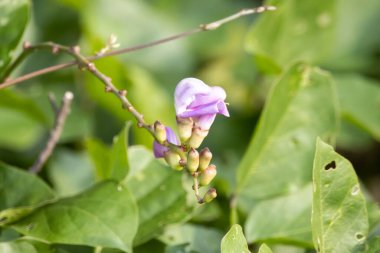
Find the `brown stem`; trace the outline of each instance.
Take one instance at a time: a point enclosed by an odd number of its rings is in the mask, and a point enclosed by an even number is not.
[[[62,104],[56,115],[54,126],[50,134],[49,140],[47,142],[45,147],[39,155],[38,159],[35,162],[28,170],[32,173],[38,173],[41,171],[42,167],[45,163],[52,153],[58,141],[63,129],[65,121],[70,111],[71,103],[73,99],[73,93],[69,92],[66,92],[63,97]]]
[[[85,58],[86,60],[91,61],[97,60],[109,56],[127,53],[140,50],[146,48],[155,46],[192,35],[204,31],[210,31],[214,30],[227,23],[244,16],[249,15],[256,13],[261,13],[265,11],[272,11],[277,8],[273,6],[260,6],[260,7],[248,9],[244,9],[232,15],[222,19],[206,24],[202,24],[197,28],[158,40],[151,42],[106,53]],[[10,66],[5,72],[0,84],[0,90],[5,88],[30,79],[38,76],[52,72],[72,66],[76,65],[75,61],[57,65],[49,67],[29,73],[20,77],[13,79],[7,79],[13,70],[31,53],[36,49],[45,48],[36,46],[32,50],[26,42],[24,45],[24,50],[14,62]],[[53,50],[54,53],[54,47]]]

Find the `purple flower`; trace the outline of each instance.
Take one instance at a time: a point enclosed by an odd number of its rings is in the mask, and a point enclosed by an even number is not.
[[[225,104],[226,94],[223,88],[217,86],[211,87],[200,80],[195,78],[186,78],[179,82],[175,91],[175,106],[177,117],[182,118],[192,118],[196,126],[200,127],[203,130],[209,130],[215,118],[216,114],[220,114],[229,117],[229,113]]]
[[[155,140],[153,144],[154,156],[157,158],[164,157],[164,153],[169,150],[168,147],[166,147],[160,144],[156,141]],[[166,130],[167,140],[169,142],[176,145],[180,145],[180,142],[172,129],[168,127],[165,127]]]

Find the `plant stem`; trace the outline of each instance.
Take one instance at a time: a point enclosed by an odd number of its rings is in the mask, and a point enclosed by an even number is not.
[[[195,34],[201,32],[214,30],[227,23],[244,16],[267,11],[272,11],[277,8],[273,6],[260,6],[260,7],[248,9],[244,9],[230,16],[207,24],[202,24],[197,28],[171,36],[147,43],[110,52],[85,58],[88,61],[94,61],[105,57],[127,53],[159,45]],[[72,66],[76,65],[78,63],[74,61],[53,66],[38,70],[13,79],[7,79],[14,69],[18,67],[25,58],[37,49],[48,48],[50,47],[48,45],[42,46],[49,43],[43,43],[33,47],[29,46],[28,43],[24,43],[24,50],[8,68],[0,81],[0,90],[30,79],[42,75]]]
[[[70,111],[71,103],[73,99],[73,93],[69,92],[66,92],[63,97],[61,106],[57,112],[56,108],[52,108],[56,111],[56,116],[54,126],[51,132],[48,140],[45,147],[40,154],[38,158],[33,165],[29,168],[29,172],[34,173],[39,173],[45,163],[52,153],[57,143],[62,132],[65,121]]]

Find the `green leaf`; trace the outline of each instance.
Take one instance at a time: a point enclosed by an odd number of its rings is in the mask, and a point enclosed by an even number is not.
[[[133,198],[128,189],[117,183],[112,181],[107,181],[99,184],[80,194],[70,198],[66,198],[40,208],[25,218],[12,225],[12,228],[23,234],[46,241],[53,243],[57,243],[96,246],[115,248],[130,252],[132,248],[132,241],[137,231],[138,219],[138,214],[136,205]]]
[[[52,253],[56,251],[51,248],[51,246],[40,242],[35,241],[31,241],[24,239],[18,239],[18,240],[7,242],[1,242],[0,245],[0,252],[5,253]]]
[[[114,179],[120,181],[124,179],[129,172],[128,155],[128,132],[131,124],[127,123],[123,129],[118,135],[114,137],[112,147],[109,148],[101,142],[94,139],[89,139],[86,144],[88,152],[95,166],[97,173],[99,179]]]
[[[354,124],[372,135],[375,140],[380,141],[380,83],[354,74],[349,75],[342,75],[334,76],[337,84],[339,98],[340,100],[342,116]]]
[[[95,183],[95,177],[93,167],[89,158],[85,152],[74,152],[70,150],[66,149],[61,149],[59,148],[54,150],[54,152],[52,156],[49,160],[47,171],[48,177],[54,188],[59,196],[71,196],[80,192],[88,188]]]
[[[266,244],[262,244],[259,249],[259,252],[257,253],[272,253],[272,251]]]
[[[250,253],[249,249],[248,248],[247,242],[244,236],[241,226],[237,224],[234,224],[230,229],[227,234],[223,237],[221,244],[221,252],[224,253]]]
[[[124,183],[130,190],[137,201],[139,209],[139,228],[133,244],[138,245],[146,241],[159,234],[166,225],[182,221],[189,218],[193,208],[187,202],[187,194],[182,183],[182,173],[173,170],[163,164],[153,157],[152,152],[140,146],[129,147],[129,155],[131,172]]]
[[[166,228],[164,234],[159,237],[159,239],[168,245],[168,248],[181,246],[184,251],[179,251],[186,253],[193,253],[197,252],[201,253],[205,252],[210,253],[217,253],[221,252],[220,243],[222,239],[223,235],[220,231],[216,230],[217,229],[208,228],[198,225],[182,224],[184,225],[176,225],[170,226]],[[166,252],[174,252],[169,250]]]
[[[337,125],[336,98],[334,86],[330,76],[318,68],[302,64],[296,64],[287,71],[274,86],[268,99],[253,138],[237,170],[238,200],[238,205],[247,211],[252,207],[253,201],[295,192],[310,182],[312,177],[312,165],[315,146],[315,137],[320,136],[326,139],[334,140]]]
[[[48,185],[39,178],[34,175],[8,165],[0,163],[0,225],[4,225],[8,223],[13,222],[32,212],[37,206],[55,198],[55,195]]]
[[[311,184],[306,186],[306,187],[288,195],[283,196],[259,202],[258,204],[254,206],[247,219],[245,226],[246,235],[248,242],[252,243],[260,241],[268,241],[278,243],[286,243],[297,244],[303,246],[312,247],[311,223],[310,225],[311,214],[312,190]]]
[[[19,42],[29,19],[29,14],[30,2],[27,0],[2,0],[0,4],[0,45],[0,82],[2,79],[2,77],[7,66],[10,62],[13,55],[13,50],[15,49]]]
[[[378,13],[380,9],[380,2],[376,0],[369,0],[363,5],[358,6],[357,0],[324,0],[313,2],[290,0],[286,1],[278,0],[270,0],[265,3],[278,7],[276,11],[262,14],[253,27],[247,38],[246,49],[258,56],[258,61],[267,68],[271,66],[271,73],[278,68],[282,68],[293,62],[301,60],[312,64],[341,69],[363,69],[371,64],[373,60],[372,55],[378,47],[380,40],[379,33],[368,34],[368,31],[377,29],[376,24],[380,23],[380,17]],[[350,32],[347,32],[347,27],[350,27]],[[362,41],[364,36],[366,40]]]
[[[314,244],[318,252],[352,252],[363,246],[368,233],[368,218],[365,199],[360,189],[358,179],[350,162],[335,152],[333,148],[318,138],[316,148],[313,172],[313,207],[312,218],[313,238]]]
[[[48,121],[45,115],[33,100],[14,91],[8,90],[2,90],[0,93],[0,146],[12,149],[24,149],[37,141],[41,136]]]

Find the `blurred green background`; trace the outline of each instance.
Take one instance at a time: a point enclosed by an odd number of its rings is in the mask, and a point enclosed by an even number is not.
[[[216,183],[220,195],[218,206],[209,208],[220,215],[218,226],[226,228],[228,221],[219,211],[228,205],[227,199],[233,191],[235,182],[235,169],[248,145],[272,83],[291,63],[300,60],[319,66],[331,72],[337,85],[341,111],[341,123],[337,143],[337,150],[351,161],[361,179],[375,198],[380,202],[380,49],[380,1],[374,0],[358,1],[354,0],[318,1],[306,3],[294,0],[274,0],[269,2],[279,7],[276,12],[242,18],[227,24],[218,30],[199,34],[140,51],[99,60],[95,64],[105,74],[111,77],[116,87],[127,89],[129,98],[144,115],[148,123],[158,120],[171,127],[175,126],[173,95],[176,84],[184,77],[196,77],[208,84],[221,86],[226,89],[231,117],[227,119],[218,116],[204,144],[212,149],[219,172]],[[102,84],[88,74],[72,68],[41,76],[0,92],[0,160],[24,168],[30,167],[47,140],[54,116],[48,100],[48,93],[53,92],[59,101],[65,91],[74,91],[75,100],[58,147],[47,164],[43,176],[64,196],[89,186],[93,180],[93,166],[86,151],[86,141],[90,138],[96,138],[108,144],[132,117],[122,109],[118,100],[105,92]],[[120,0],[33,0],[31,19],[23,39],[33,42],[52,41],[67,45],[80,45],[82,52],[87,55],[93,54],[102,48],[110,34],[115,34],[122,47],[133,46],[172,35],[227,16],[243,8],[261,5],[262,1],[234,0],[183,1],[165,0],[158,1]],[[39,52],[34,54],[15,72],[14,76],[70,60],[67,56]],[[129,139],[131,145],[140,144],[152,149],[152,138],[143,130],[139,129],[133,124]]]

